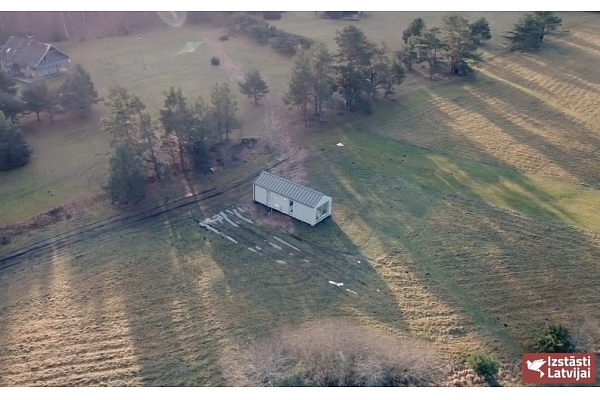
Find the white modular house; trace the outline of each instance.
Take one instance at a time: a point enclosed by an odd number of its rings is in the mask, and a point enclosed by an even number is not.
[[[254,182],[253,189],[254,202],[255,201],[278,211],[291,216],[299,220],[314,226],[319,222],[331,215],[332,198],[312,189],[308,188],[284,178],[275,175],[265,171],[264,170]]]

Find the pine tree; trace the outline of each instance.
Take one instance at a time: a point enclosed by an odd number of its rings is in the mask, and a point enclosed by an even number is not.
[[[484,17],[477,19],[474,23],[470,24],[471,32],[478,45],[483,41],[491,39],[491,33],[489,24],[487,20]]]
[[[92,105],[101,101],[92,81],[89,73],[84,70],[82,66],[78,64],[75,68],[74,72],[68,75],[67,79],[59,90],[61,104],[65,109],[80,112],[81,114],[88,115],[91,111]]]
[[[109,180],[105,189],[114,204],[125,205],[134,204],[142,200],[145,194],[145,184],[144,175],[142,171],[142,164],[140,159],[133,148],[127,144],[121,144],[116,147],[115,155],[110,160]]]
[[[540,36],[540,28],[538,23],[534,17],[530,14],[527,14],[519,20],[512,31],[508,31],[504,37],[508,40],[511,45],[510,48],[511,51],[520,50],[532,50],[539,49],[541,45]]]
[[[4,115],[0,110],[0,171],[12,169],[20,167],[28,163],[31,155],[31,150],[18,127],[6,120]]]
[[[446,45],[443,50],[444,57],[449,61],[451,74],[457,74],[460,72],[467,74],[473,72],[473,67],[478,65],[483,59],[481,55],[477,52],[476,39],[473,34],[468,21],[463,17],[457,14],[452,14],[443,16],[441,27],[441,36]]]
[[[256,106],[259,100],[263,98],[268,91],[268,86],[263,79],[260,74],[258,70],[253,70],[246,73],[242,82],[238,82],[239,87],[242,94],[246,95],[249,99],[253,98]]]

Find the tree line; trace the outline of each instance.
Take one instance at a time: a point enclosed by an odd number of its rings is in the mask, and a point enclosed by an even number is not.
[[[30,113],[35,113],[39,122],[41,113],[46,113],[51,121],[57,113],[73,111],[86,115],[90,113],[92,106],[101,100],[98,95],[90,76],[81,66],[77,65],[58,89],[51,89],[43,82],[33,84],[27,87],[19,97],[16,83],[4,72],[0,70],[0,170],[6,170],[21,167],[29,161],[31,150],[25,141],[18,126],[19,118]]]
[[[111,135],[111,147],[115,148],[115,152],[110,161],[110,170],[106,190],[114,204],[131,204],[139,202],[145,196],[145,187],[148,176],[161,181],[167,180],[175,168],[184,173],[191,170],[204,173],[210,169],[207,147],[207,143],[228,141],[230,133],[239,125],[238,108],[237,101],[230,85],[226,83],[216,83],[211,87],[208,99],[201,97],[191,100],[184,96],[181,88],[172,87],[164,93],[165,99],[157,120],[153,119],[141,99],[124,88],[120,87],[112,88],[109,98],[109,114],[101,120],[102,130]]]
[[[10,36],[19,36],[26,37],[31,35],[42,41],[59,42],[65,40],[82,40],[102,37],[128,34],[133,29],[142,27],[146,28],[151,27],[163,26],[164,24],[155,12],[143,12],[135,11],[131,12],[109,11],[47,11],[41,12],[19,11],[0,12],[0,45],[5,43]]]
[[[83,115],[89,115],[93,105],[102,100],[99,96],[89,74],[79,63],[67,76],[62,85],[55,89],[49,88],[44,81],[29,84],[19,97],[16,83],[5,73],[0,70],[0,111],[14,123],[18,123],[19,118],[30,113],[35,113],[39,122],[41,113],[46,113],[51,121],[56,114],[75,111]]]
[[[314,41],[304,36],[287,32],[269,24],[265,20],[246,14],[229,17],[228,22],[229,28],[234,31],[240,31],[249,35],[255,39],[260,43],[270,43],[272,48],[278,51],[289,54],[295,54],[300,49],[305,49],[310,48]]]
[[[349,111],[362,110],[371,114],[371,101],[381,97],[389,97],[404,80],[407,72],[413,70],[415,65],[425,64],[428,68],[431,81],[444,66],[449,75],[471,75],[483,61],[482,53],[477,50],[484,42],[491,39],[491,30],[488,21],[484,17],[471,21],[458,14],[447,14],[438,26],[428,27],[422,18],[415,18],[402,33],[403,47],[393,52],[385,42],[378,44],[370,40],[362,30],[353,24],[335,32],[337,51],[333,54],[324,43],[313,43],[308,47],[301,47],[295,52],[289,77],[288,88],[284,98],[286,104],[297,108],[302,113],[306,126],[312,113],[321,120],[324,105],[334,108],[340,106]],[[561,19],[551,12],[535,12],[526,14],[517,22],[514,29],[503,36],[510,43],[510,50],[538,49],[546,34],[553,32],[561,25]]]
[[[361,109],[371,114],[371,101],[381,97],[385,98],[394,93],[396,87],[404,81],[407,70],[412,70],[414,64],[428,63],[431,79],[442,64],[447,63],[449,74],[468,74],[474,72],[474,67],[482,62],[482,55],[476,51],[481,42],[491,38],[489,24],[483,18],[472,23],[457,14],[445,15],[439,27],[428,28],[421,18],[415,19],[401,35],[405,44],[402,49],[394,51],[384,42],[378,44],[370,40],[363,30],[354,25],[350,25],[336,32],[335,39],[337,51],[332,54],[324,43],[316,43],[307,48],[300,49],[293,58],[288,87],[284,100],[286,104],[296,107],[300,110],[307,126],[311,113],[322,119],[323,106],[336,107],[336,102],[349,111]]]

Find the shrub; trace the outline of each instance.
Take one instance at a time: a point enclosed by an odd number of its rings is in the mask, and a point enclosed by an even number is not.
[[[11,240],[10,236],[9,236],[5,234],[0,234],[0,245],[6,245],[10,244]]]
[[[211,65],[216,66],[220,65],[220,59],[217,57],[212,57],[210,61]]]
[[[371,101],[360,98],[357,102],[356,109],[363,112],[368,115],[371,115],[373,112]]]
[[[202,140],[199,139],[194,141],[190,145],[188,151],[192,158],[194,168],[197,172],[204,173],[208,173],[211,167],[209,157],[204,144]]]
[[[536,350],[540,352],[559,353],[568,353],[576,351],[576,347],[575,342],[567,328],[559,324],[559,325],[549,325],[538,342]]]
[[[264,12],[263,17],[266,20],[280,20],[281,18],[281,12]]]
[[[301,386],[322,387],[359,386],[363,387],[406,386],[432,386],[440,383],[444,378],[444,373],[436,362],[437,358],[434,351],[422,343],[408,338],[398,341],[394,337],[388,336],[359,325],[338,321],[320,321],[316,323],[311,323],[254,343],[248,348],[240,352],[240,362],[230,369],[238,386],[279,386],[296,387]]]
[[[472,370],[478,375],[484,378],[489,382],[494,380],[499,370],[499,363],[488,354],[484,353],[477,353],[470,355],[467,359],[467,361]]]

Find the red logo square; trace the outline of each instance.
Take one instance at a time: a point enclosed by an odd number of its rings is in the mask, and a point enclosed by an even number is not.
[[[594,384],[596,375],[596,355],[593,353],[524,353],[522,356],[522,376],[524,384]]]

